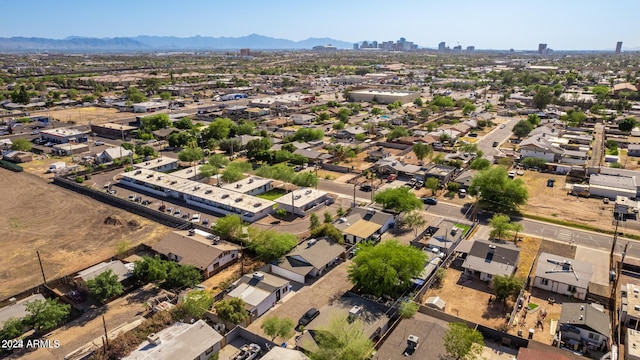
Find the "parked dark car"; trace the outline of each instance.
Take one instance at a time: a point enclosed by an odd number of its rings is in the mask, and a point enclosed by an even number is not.
[[[307,325],[321,313],[315,308],[310,308],[299,320],[298,325],[301,326],[305,326]]]
[[[437,205],[437,199],[433,197],[424,197],[420,200],[422,200],[424,204],[431,205]]]

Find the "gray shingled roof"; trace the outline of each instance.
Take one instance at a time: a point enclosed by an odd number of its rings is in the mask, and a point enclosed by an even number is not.
[[[535,274],[535,276],[570,285],[582,288],[587,289],[593,273],[592,264],[547,253],[541,253],[538,259]],[[566,261],[571,263],[571,268],[561,266],[555,263],[557,261]],[[555,262],[547,261],[551,260]]]
[[[558,322],[563,325],[567,324],[593,331],[610,338],[610,329],[609,316],[592,305],[594,304],[576,303],[572,303],[564,302],[562,305],[562,311]]]

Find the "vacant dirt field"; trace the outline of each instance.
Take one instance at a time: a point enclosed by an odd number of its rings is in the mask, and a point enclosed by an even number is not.
[[[0,169],[0,239],[4,255],[0,259],[0,300],[39,284],[42,280],[36,253],[38,249],[40,253],[46,278],[52,279],[81,270],[115,254],[118,244],[123,240],[134,246],[142,242],[152,243],[169,232],[170,228],[152,222],[148,220],[51,184],[31,174],[23,173],[14,173],[4,169]],[[111,225],[105,224],[107,217],[111,217]]]
[[[106,123],[115,119],[126,118],[135,116],[131,113],[124,113],[112,108],[105,108],[89,106],[90,107],[73,107],[65,109],[55,110],[39,113],[35,113],[33,114],[45,115],[49,115],[54,119],[61,122],[71,122],[77,125],[85,125],[90,122],[93,124]]]
[[[446,276],[443,285],[439,288],[431,288],[423,298],[422,303],[428,298],[432,296],[438,296],[446,302],[445,312],[473,322],[495,328],[506,323],[506,314],[511,312],[512,305],[505,306],[501,303],[497,301],[492,301],[489,305],[489,298],[495,298],[494,292],[490,289],[488,284],[478,279],[468,279],[462,276],[462,272],[455,264],[461,265],[461,260],[456,260],[452,266],[446,269]]]
[[[524,176],[521,177],[527,185],[529,196],[528,204],[522,208],[523,212],[551,218],[556,218],[568,221],[590,225],[599,227],[603,229],[613,230],[612,218],[613,204],[604,204],[601,199],[589,198],[584,198],[568,195],[565,186],[566,182],[564,176],[532,171],[525,171]],[[555,186],[552,188],[547,186],[547,179],[555,179]]]

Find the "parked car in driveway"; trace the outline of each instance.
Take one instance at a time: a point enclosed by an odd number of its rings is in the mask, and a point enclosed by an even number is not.
[[[131,194],[128,196],[128,200],[133,201],[135,200],[137,195],[135,194]]]
[[[311,308],[299,319],[298,324],[300,326],[305,326],[307,325],[321,313],[315,308]]]
[[[181,210],[180,209],[176,209],[173,214],[173,216],[178,217],[180,217],[181,213]]]

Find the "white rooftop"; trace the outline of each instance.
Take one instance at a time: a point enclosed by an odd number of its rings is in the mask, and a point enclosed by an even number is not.
[[[222,188],[233,191],[242,193],[246,193],[251,191],[255,189],[271,183],[274,180],[255,176],[251,176],[249,177],[233,183],[227,184],[222,185]]]
[[[372,94],[376,95],[393,96],[403,96],[412,95],[413,93],[414,92],[402,91],[387,91],[371,89],[366,89],[362,90],[359,90],[351,91],[351,94]]]
[[[194,172],[194,168],[195,167],[191,166],[180,170],[171,172],[171,175],[185,179],[189,179],[194,177],[197,174]],[[203,165],[197,165],[196,168],[197,173],[200,174],[200,170],[202,166]]]
[[[78,129],[74,128],[54,128],[56,129],[51,129],[41,130],[40,133],[41,134],[53,136],[60,136],[65,137],[83,135],[81,134],[86,134],[90,131],[79,131]]]
[[[122,173],[123,179],[128,179],[154,186],[160,187],[157,191],[170,190],[203,200],[205,204],[209,203],[211,207],[220,204],[226,207],[238,209],[250,213],[257,213],[267,208],[271,208],[276,204],[272,201],[263,199],[198,182],[151,170],[139,169],[139,170]]]
[[[161,158],[151,160],[146,162],[135,164],[135,168],[140,169],[145,169],[152,170],[169,164],[176,163],[179,161],[176,159],[171,158],[167,157],[159,157]]]
[[[201,319],[193,324],[183,323],[179,322],[157,333],[160,343],[157,345],[150,344],[148,340],[143,341],[130,355],[122,359],[131,360],[151,360],[196,359],[208,349],[216,344],[221,342],[223,337]]]
[[[284,195],[274,200],[277,203],[291,205],[293,200],[293,205],[296,207],[302,207],[315,201],[318,199],[326,196],[328,192],[307,188],[300,188]]]
[[[152,101],[147,101],[149,102],[144,102],[133,104],[133,106],[148,107],[154,107],[163,106],[167,106],[166,104],[162,102]]]
[[[251,284],[244,283],[240,284],[228,294],[231,297],[242,299],[245,303],[255,307],[271,295],[271,293],[265,290],[249,285]]]

